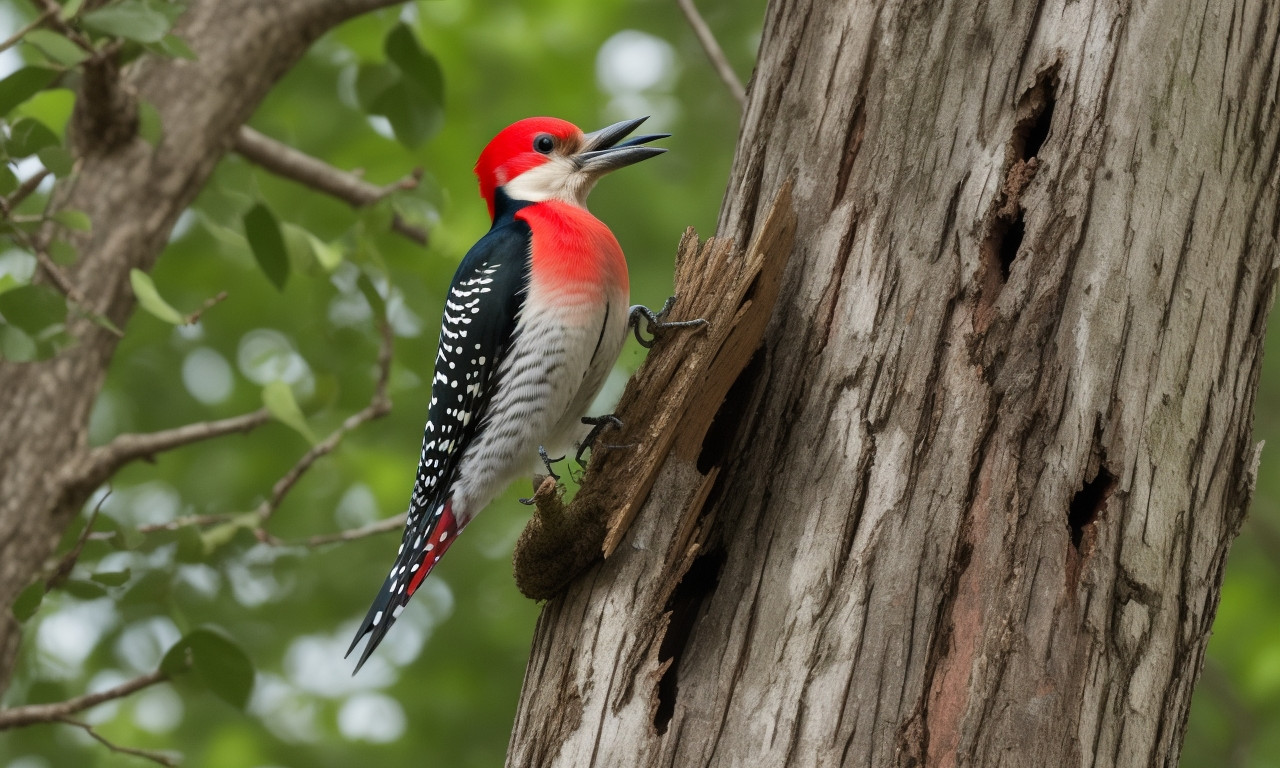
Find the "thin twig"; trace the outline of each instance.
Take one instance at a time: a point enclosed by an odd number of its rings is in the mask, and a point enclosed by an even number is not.
[[[71,715],[105,702],[125,697],[153,685],[167,681],[170,675],[158,669],[150,673],[134,678],[109,689],[95,693],[87,694],[60,702],[22,706],[5,709],[0,709],[0,731],[40,723],[56,722]]]
[[[326,438],[307,451],[283,477],[275,483],[270,496],[255,510],[260,520],[258,534],[261,540],[276,544],[282,543],[266,534],[265,524],[293,487],[318,459],[333,451],[347,434],[361,425],[384,415],[390,411],[391,402],[387,393],[392,359],[393,339],[390,324],[383,318],[379,324],[382,340],[378,358],[379,376],[369,403],[366,407],[350,416]]]
[[[124,332],[104,315],[90,308],[86,295],[72,284],[69,277],[64,273],[44,248],[28,238],[27,241],[37,258],[37,262],[50,281],[70,301],[72,309],[81,313],[97,325],[118,338],[123,338]]]
[[[14,45],[18,42],[28,33],[41,25],[51,17],[57,14],[57,7],[47,8],[42,12],[32,21],[20,29],[11,36],[0,43],[0,53]]]
[[[314,535],[297,544],[310,548],[316,548],[337,543],[345,543],[377,535],[402,529],[405,522],[405,515],[401,515],[386,519],[361,527],[330,534]]]
[[[173,520],[161,523],[146,524],[137,527],[136,532],[143,534],[147,534],[165,531],[175,531],[185,527],[206,528],[233,521],[238,515],[226,513],[217,514],[195,515],[180,517]],[[112,541],[117,535],[116,531],[101,531],[92,533],[88,538],[89,541]]]
[[[47,169],[42,169],[22,182],[7,199],[2,199],[2,207],[6,213],[13,211],[24,200],[38,188],[40,184],[51,172]]]
[[[184,321],[184,325],[192,325],[199,321],[203,313],[227,299],[229,295],[227,291],[222,291],[204,302],[204,304],[199,308],[185,316]]]
[[[264,408],[253,412],[219,420],[194,423],[171,429],[151,433],[121,434],[105,445],[92,449],[89,453],[84,467],[79,473],[81,479],[89,485],[95,485],[104,481],[127,463],[190,444],[238,432],[248,432],[270,420],[270,413]]]
[[[35,247],[35,243],[31,242],[39,265],[56,288],[68,298],[74,302],[83,306],[86,299],[83,293],[72,284],[69,279],[52,259],[45,250]]]
[[[100,512],[102,505],[112,492],[109,487],[94,507],[84,528],[71,549],[62,557],[45,582],[45,592],[51,591],[66,581],[73,569],[86,543],[90,538],[93,526]]]
[[[236,515],[225,513],[213,514],[186,516],[168,522],[142,525],[137,530],[144,534],[165,531],[173,531],[190,526],[205,528],[229,522],[234,519]]]
[[[377,202],[397,191],[415,189],[421,180],[421,169],[417,169],[412,175],[386,186],[375,185],[354,174],[344,171],[243,125],[235,136],[233,149],[246,159],[277,175],[293,180],[336,198],[355,208],[361,208]],[[404,221],[397,213],[393,218],[391,229],[425,247],[428,240],[427,231]]]
[[[237,431],[247,431],[268,420],[270,415],[264,410],[214,422],[204,422],[154,433],[120,435],[105,446],[93,449],[78,475],[81,482],[95,484],[104,480],[126,463],[183,445]],[[346,418],[339,427],[305,453],[283,477],[274,484],[271,494],[254,512],[259,523],[255,533],[261,541],[275,545],[287,544],[264,531],[266,523],[294,486],[319,458],[333,451],[348,433],[367,422],[385,415],[392,407],[388,393],[393,355],[393,338],[391,326],[383,317],[379,322],[381,341],[378,357],[378,376],[368,406]],[[234,521],[242,515],[211,514],[185,517],[162,523],[140,526],[137,530],[144,534],[193,527],[205,528]],[[313,537],[297,544],[313,547],[335,542],[354,540],[397,528],[403,524],[403,516],[360,529]],[[88,540],[110,539],[114,532],[89,535]]]
[[[710,29],[691,0],[676,0],[717,73],[741,107],[745,105],[745,88],[732,68]]]
[[[80,728],[90,736],[113,752],[139,757],[169,768],[175,768],[180,765],[180,760],[166,753],[116,744],[100,734],[88,723],[68,717],[62,717],[57,720],[62,723]]]

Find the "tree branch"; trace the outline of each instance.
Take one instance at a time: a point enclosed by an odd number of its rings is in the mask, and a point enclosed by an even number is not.
[[[263,409],[255,412],[213,422],[204,422],[153,433],[120,435],[109,443],[90,452],[86,467],[78,473],[83,482],[100,483],[128,462],[191,443],[239,431],[248,431],[271,419],[269,413]],[[260,540],[275,545],[285,544],[265,532],[265,524],[294,486],[319,458],[332,452],[347,434],[367,422],[383,416],[390,411],[391,403],[388,393],[393,351],[393,337],[390,324],[383,318],[379,323],[381,342],[378,357],[378,377],[369,404],[345,419],[339,427],[305,453],[273,487],[271,494],[255,511],[258,519],[256,534]],[[402,516],[357,529],[337,533],[314,536],[296,544],[309,547],[355,540],[398,528],[404,522]],[[140,526],[137,531],[144,533],[175,530],[189,526],[204,528],[233,521],[238,515],[210,514],[185,517],[162,523]],[[113,533],[87,535],[87,540],[109,539]]]
[[[361,527],[330,534],[324,534],[312,536],[297,544],[310,548],[316,548],[331,544],[349,542],[401,529],[405,522],[405,515],[401,514],[395,517],[386,519]]]
[[[90,736],[113,752],[139,757],[161,765],[173,768],[180,765],[180,760],[168,754],[157,751],[124,746],[114,743],[103,736],[87,723],[68,717],[58,718],[60,722],[80,728]]]
[[[14,192],[6,199],[0,198],[0,208],[4,213],[9,214],[27,197],[38,188],[40,184],[51,172],[47,169],[41,169],[20,184]]]
[[[159,453],[190,444],[237,432],[247,432],[269,421],[271,417],[265,408],[253,412],[220,420],[194,423],[172,429],[149,433],[119,435],[107,444],[93,449],[89,452],[85,467],[78,473],[83,481],[95,485],[104,481],[126,464],[141,458],[150,458]]]
[[[56,6],[53,7],[45,7],[43,11],[34,19],[2,42],[0,42],[0,53],[8,49],[21,40],[26,34],[40,26],[51,17],[56,16],[58,10]]]
[[[246,126],[242,126],[235,136],[233,149],[246,159],[277,175],[290,179],[336,198],[355,208],[361,208],[377,202],[397,191],[413,189],[420,183],[421,169],[397,182],[384,186],[377,186],[351,173],[343,171]],[[426,230],[405,222],[397,213],[392,219],[392,230],[424,246],[428,243]]]
[[[741,107],[745,105],[745,88],[732,68],[710,29],[691,0],[676,0],[717,73]]]
[[[0,731],[41,723],[59,722],[74,714],[105,702],[125,697],[156,684],[168,681],[170,675],[158,669],[150,673],[134,678],[114,687],[95,693],[87,694],[60,702],[22,706],[5,709],[0,709]]]

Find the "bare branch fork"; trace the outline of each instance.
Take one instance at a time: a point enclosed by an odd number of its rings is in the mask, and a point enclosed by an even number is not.
[[[691,0],[676,0],[713,66],[713,67],[740,106],[745,106],[745,88],[735,73],[709,27]]]
[[[58,722],[77,727],[82,729],[91,737],[112,751],[145,759],[160,765],[175,768],[181,764],[179,759],[163,752],[119,745],[109,740],[96,731],[92,726],[85,722],[68,717],[60,717]]]
[[[383,319],[379,324],[381,343],[378,356],[378,377],[368,405],[345,419],[339,427],[305,453],[283,477],[274,484],[271,494],[254,512],[258,519],[256,533],[259,539],[272,545],[297,544],[313,548],[328,544],[347,542],[397,529],[403,524],[403,516],[388,519],[357,529],[315,536],[299,542],[283,542],[265,532],[265,524],[295,485],[317,460],[335,450],[347,434],[367,422],[386,415],[390,411],[391,402],[388,392],[393,351],[393,337],[390,324]],[[214,422],[204,422],[154,433],[121,435],[110,443],[89,453],[88,467],[80,472],[87,481],[101,482],[129,461],[147,457],[191,443],[238,431],[247,431],[271,419],[266,409]],[[208,514],[185,517],[162,523],[140,526],[137,531],[144,533],[175,530],[189,526],[204,528],[231,522],[239,516],[232,514]],[[88,534],[88,540],[111,538],[109,533]]]
[[[362,208],[377,202],[397,191],[415,189],[421,180],[421,169],[416,169],[413,174],[386,186],[375,185],[355,174],[343,171],[246,126],[242,126],[235,135],[233,149],[246,159],[277,175],[293,180],[336,198],[355,208]],[[394,214],[391,227],[394,231],[423,246],[429,241],[426,231],[403,220],[398,214]]]

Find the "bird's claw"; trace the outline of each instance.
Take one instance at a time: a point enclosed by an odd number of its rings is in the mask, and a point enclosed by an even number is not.
[[[545,468],[549,476],[558,482],[562,478],[553,471],[552,464],[555,462],[564,461],[565,455],[555,459],[550,458],[544,446],[539,445],[538,453]]]
[[[647,349],[651,348],[661,333],[672,330],[698,327],[708,325],[708,321],[703,318],[684,321],[669,321],[665,319],[677,299],[672,295],[666,301],[660,310],[656,313],[644,305],[633,305],[629,310],[628,325],[638,342]],[[648,332],[652,338],[646,340],[642,335],[641,326],[642,318],[646,323]]]
[[[587,466],[583,460],[583,453],[589,448],[593,448],[595,442],[605,428],[623,429],[623,422],[614,414],[607,414],[599,417],[582,417],[581,423],[593,426],[586,436],[579,444],[575,459],[576,463],[582,467]]]

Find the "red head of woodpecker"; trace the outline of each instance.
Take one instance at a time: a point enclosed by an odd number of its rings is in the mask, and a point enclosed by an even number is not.
[[[560,119],[541,117],[522,120],[501,131],[482,152],[475,170],[492,219],[492,228],[467,253],[454,276],[446,298],[422,450],[402,540],[395,562],[359,629],[348,654],[366,633],[371,637],[355,669],[364,664],[421,583],[466,524],[514,480],[532,473],[542,449],[558,454],[569,449],[581,429],[581,420],[611,370],[627,333],[629,312],[627,264],[610,229],[586,210],[586,198],[600,176],[666,151],[642,145],[668,134],[642,135],[623,141],[645,118],[625,121],[588,134]]]

